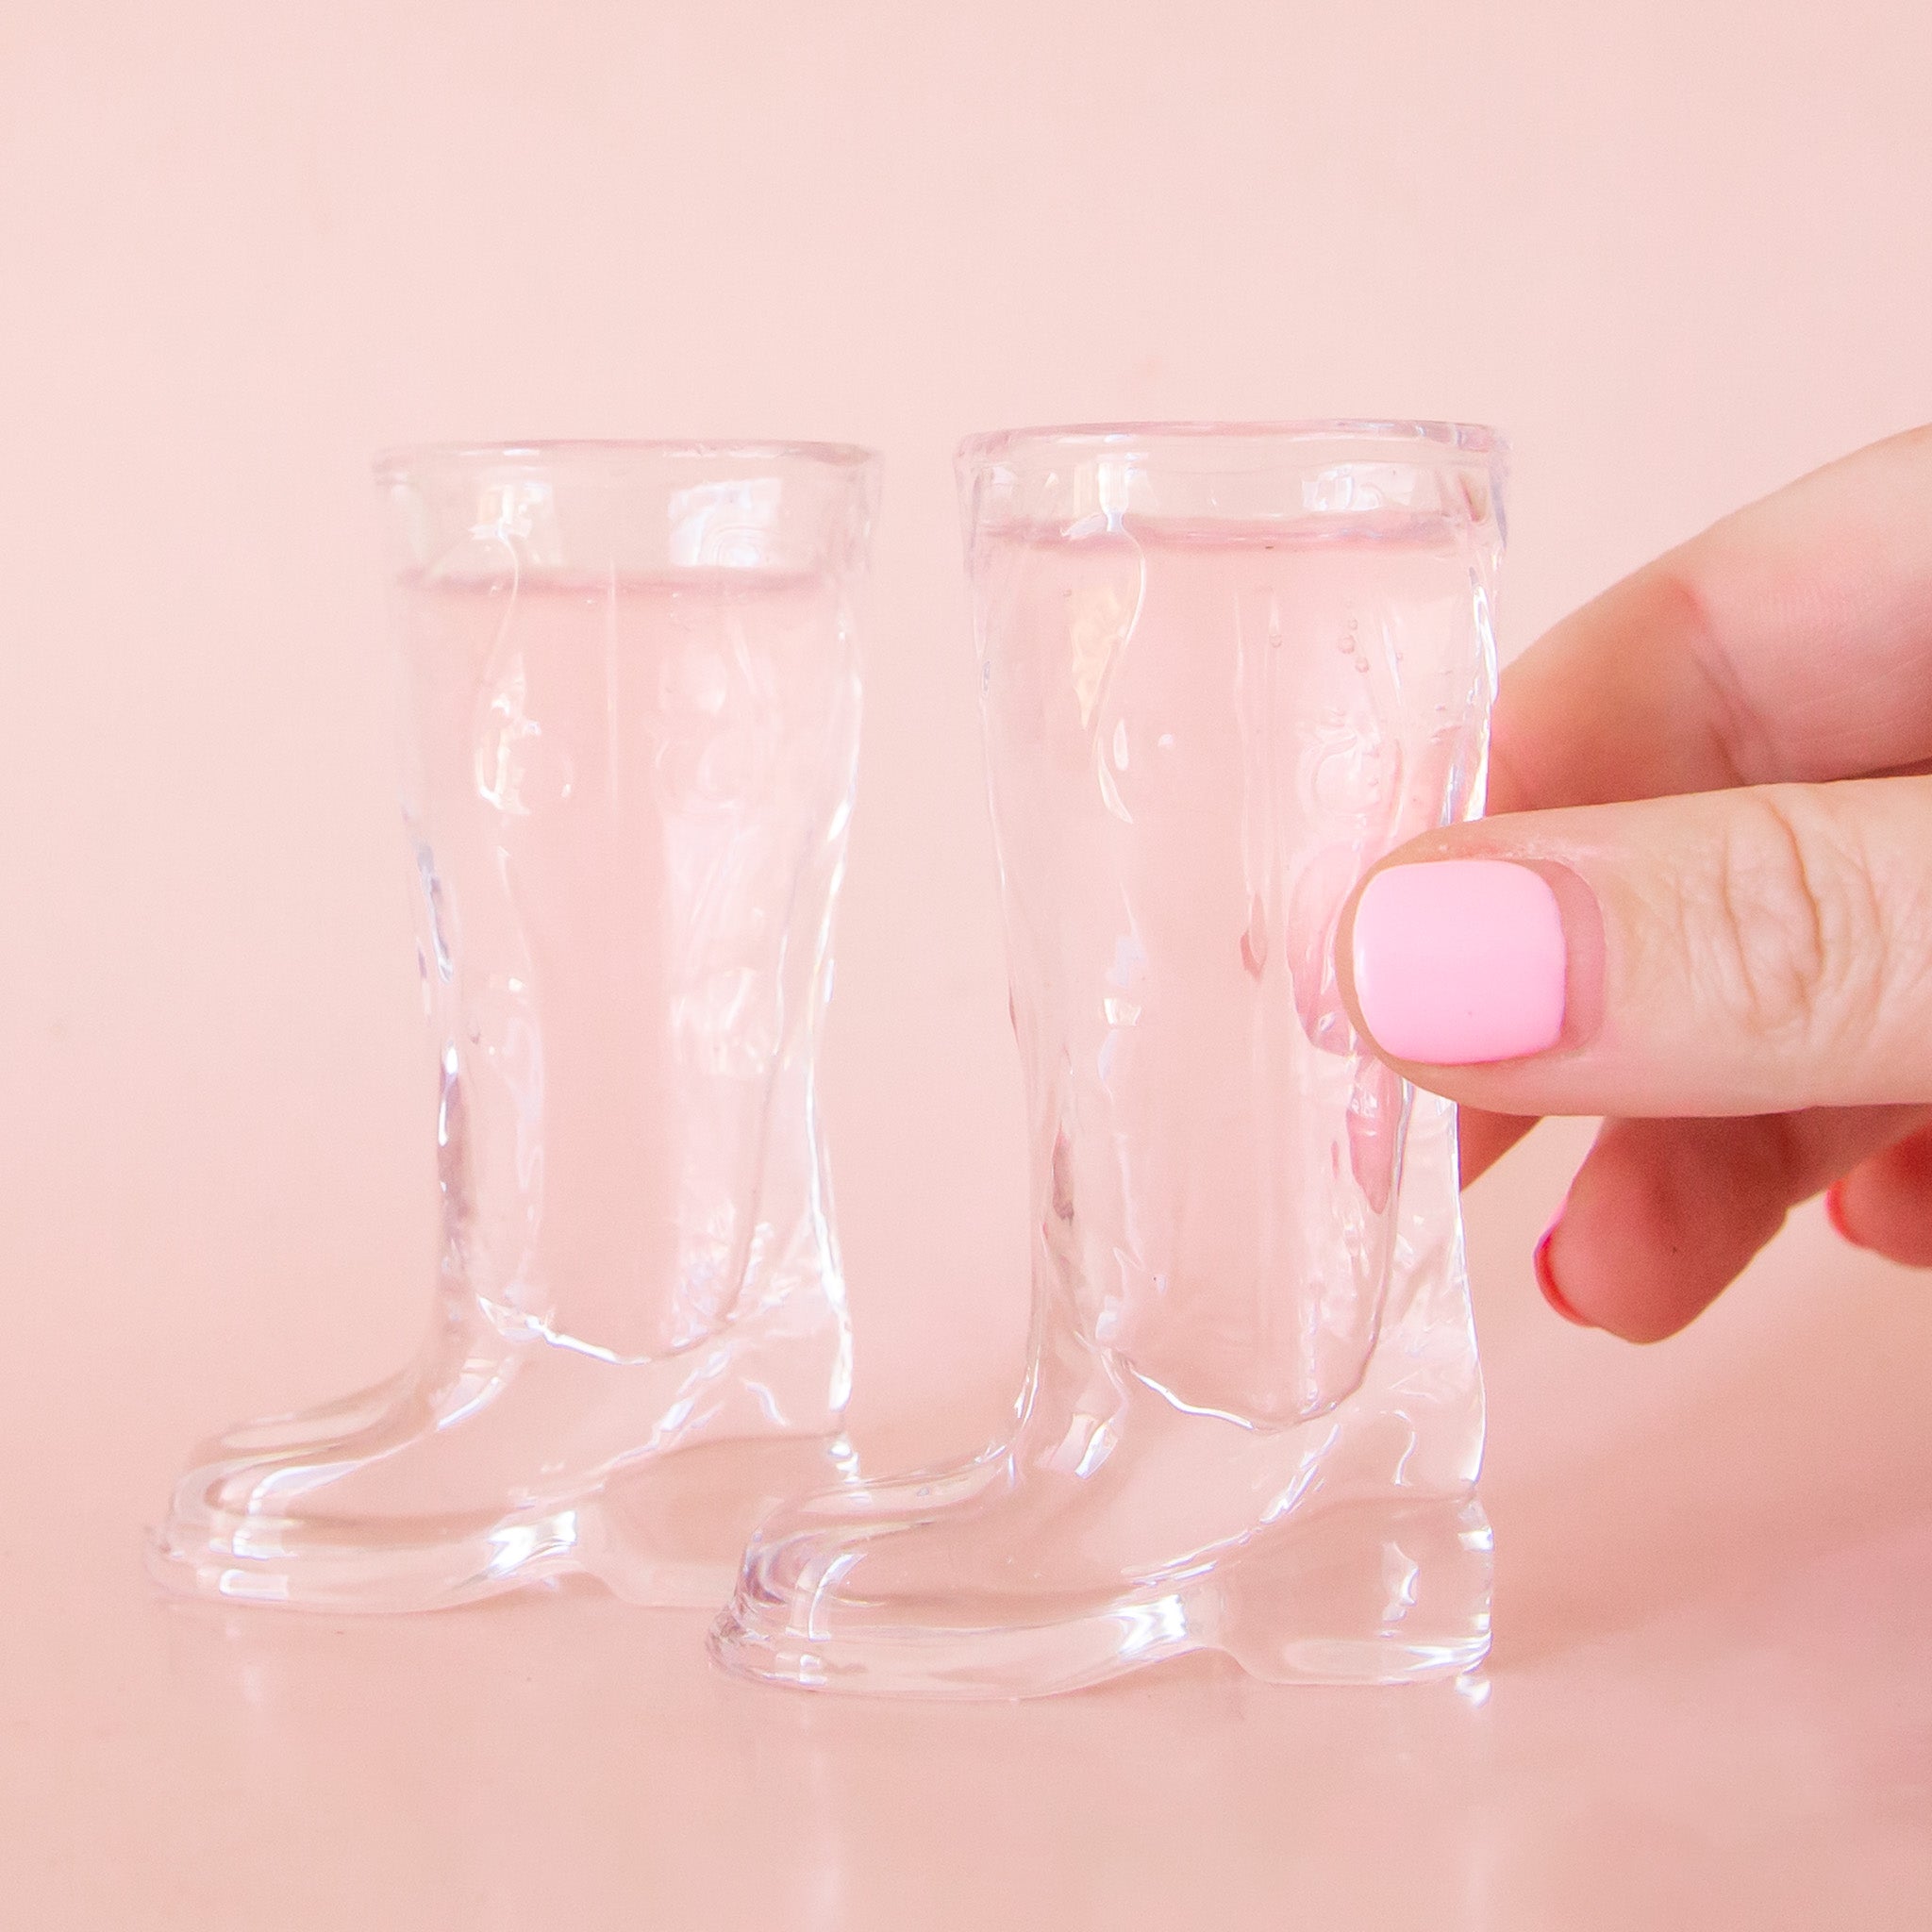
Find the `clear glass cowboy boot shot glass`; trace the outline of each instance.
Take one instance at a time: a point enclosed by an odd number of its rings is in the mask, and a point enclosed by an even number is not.
[[[990,436],[965,444],[960,462],[990,788],[1030,1131],[1033,1300],[1031,1360],[1009,1436],[972,1464],[791,1504],[763,1524],[711,1641],[727,1669],[795,1686],[970,1697],[1051,1693],[1193,1649],[1220,1650],[1266,1681],[1391,1682],[1464,1671],[1487,1654],[1492,1545],[1475,1491],[1485,1421],[1459,1224],[1454,1109],[1407,1088],[1362,1048],[1337,992],[1337,915],[1367,867],[1409,836],[1479,812],[1495,666],[1491,614],[1502,549],[1503,446],[1488,430],[1439,424],[1331,424],[1279,427],[1158,426]]]
[[[430,1329],[416,1361],[388,1382],[318,1410],[236,1428],[200,1452],[149,1551],[157,1578],[187,1592],[335,1611],[449,1606],[564,1573],[591,1573],[636,1602],[716,1606],[727,1596],[746,1536],[774,1500],[850,1474],[841,1426],[852,1353],[813,1086],[857,755],[860,690],[852,609],[877,491],[874,458],[843,446],[563,444],[403,451],[377,462],[393,557],[391,606],[406,691],[405,821],[418,877],[419,960],[435,1044],[442,1245]]]

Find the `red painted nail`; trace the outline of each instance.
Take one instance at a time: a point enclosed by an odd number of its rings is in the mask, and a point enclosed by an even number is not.
[[[1534,1251],[1533,1263],[1537,1282],[1545,1300],[1556,1312],[1574,1324],[1588,1327],[1595,1326],[1570,1306],[1558,1287],[1549,1257],[1550,1244],[1562,1218],[1561,1211],[1542,1236]]]
[[[1845,1218],[1842,1196],[1842,1181],[1828,1189],[1824,1197],[1824,1211],[1831,1225],[1840,1238],[1856,1247],[1864,1245],[1853,1232]]]

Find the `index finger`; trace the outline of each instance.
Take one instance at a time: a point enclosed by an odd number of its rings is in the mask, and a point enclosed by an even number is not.
[[[1917,764],[1932,756],[1932,425],[1867,447],[1734,514],[1615,586],[1556,626],[1505,673],[1495,709],[1488,809],[1491,813],[1614,802],[1756,784],[1862,776]]]
[[[1555,627],[1504,674],[1494,716],[1487,808],[1490,814],[1624,801],[1780,780],[1819,781],[1923,766],[1932,755],[1932,425],[1865,448],[1740,511],[1606,591]],[[1474,1180],[1531,1128],[1534,1119],[1461,1109],[1463,1181]]]

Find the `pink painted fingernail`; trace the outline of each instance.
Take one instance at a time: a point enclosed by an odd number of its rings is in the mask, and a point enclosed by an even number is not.
[[[1515,1058],[1547,1050],[1562,1034],[1567,955],[1556,893],[1542,876],[1524,865],[1494,859],[1453,859],[1391,866],[1373,877],[1358,901],[1352,940],[1356,996],[1375,1045],[1390,1058],[1432,1065],[1462,1065]]]

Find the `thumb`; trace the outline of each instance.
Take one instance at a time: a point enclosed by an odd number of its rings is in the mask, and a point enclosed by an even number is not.
[[[1341,991],[1357,1024],[1381,1056],[1416,1083],[1467,1104],[1504,1114],[1724,1115],[1932,1098],[1932,777],[1906,776],[1814,786],[1774,786],[1497,818],[1427,835],[1399,849],[1366,877],[1344,910],[1337,943]]]

